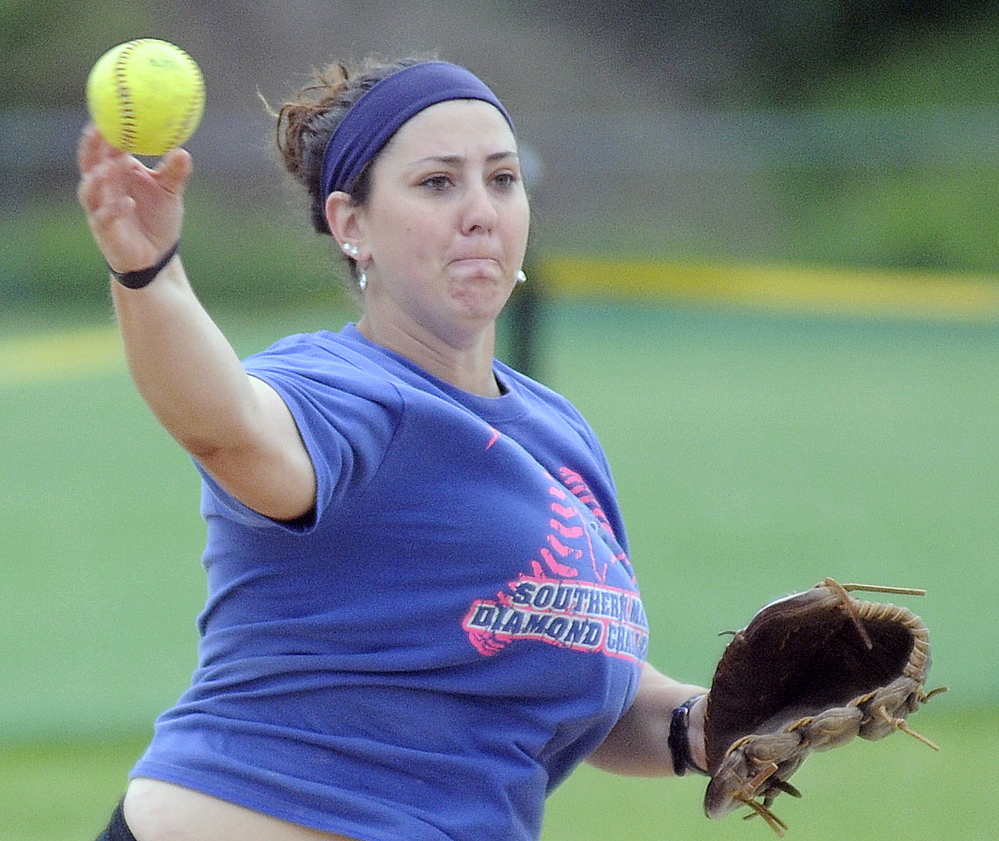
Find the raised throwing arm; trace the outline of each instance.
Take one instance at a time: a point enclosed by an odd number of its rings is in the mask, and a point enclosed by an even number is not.
[[[112,293],[129,369],[137,388],[163,426],[215,479],[241,502],[269,517],[285,520],[304,516],[315,503],[315,474],[289,409],[270,386],[246,374],[233,348],[200,303],[187,278],[179,255],[172,257],[149,285],[133,290],[113,281]],[[131,273],[158,264],[180,239],[184,209],[183,193],[192,171],[191,158],[185,150],[173,149],[151,170],[134,157],[111,147],[91,125],[81,135],[78,153],[80,176],[78,197],[95,240],[111,270]]]

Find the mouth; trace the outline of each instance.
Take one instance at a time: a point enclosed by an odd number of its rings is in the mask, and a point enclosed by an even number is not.
[[[452,264],[467,265],[498,265],[498,260],[492,257],[479,255],[469,255],[451,259]]]
[[[501,266],[498,260],[489,257],[471,256],[467,257],[456,258],[450,261],[450,265],[464,274],[493,276],[497,274],[501,271]]]

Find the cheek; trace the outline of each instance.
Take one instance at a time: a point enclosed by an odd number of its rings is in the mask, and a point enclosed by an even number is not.
[[[413,253],[424,253],[430,250],[435,242],[440,240],[442,227],[441,214],[427,211],[421,208],[414,208],[406,212],[395,214],[388,222],[387,230],[389,237],[397,241],[398,250]]]
[[[424,259],[431,253],[434,236],[432,225],[418,216],[410,215],[399,215],[384,219],[380,229],[383,233],[373,258],[378,261],[406,265],[411,265]]]
[[[530,211],[525,199],[523,206],[517,209],[517,211],[511,214],[508,222],[507,229],[511,237],[521,242],[526,246],[530,225]]]

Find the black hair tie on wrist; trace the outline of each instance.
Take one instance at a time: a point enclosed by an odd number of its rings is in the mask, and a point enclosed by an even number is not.
[[[180,244],[178,240],[155,265],[140,270],[125,272],[119,272],[108,266],[110,273],[123,286],[130,289],[140,289],[150,284],[173,258],[176,254]]]
[[[667,742],[671,752],[674,772],[676,776],[683,776],[689,769],[706,776],[711,776],[708,772],[698,766],[694,761],[690,747],[688,727],[690,709],[705,695],[701,694],[693,697],[683,704],[673,710],[670,725]]]

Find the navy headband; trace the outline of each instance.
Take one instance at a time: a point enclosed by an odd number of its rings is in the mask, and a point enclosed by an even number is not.
[[[495,105],[513,129],[512,119],[493,92],[473,74],[464,68],[445,62],[424,62],[401,69],[378,81],[348,109],[329,140],[324,154],[321,179],[325,197],[338,190],[349,191],[364,168],[379,152],[404,123],[421,111],[437,103],[457,99],[475,99]]]

